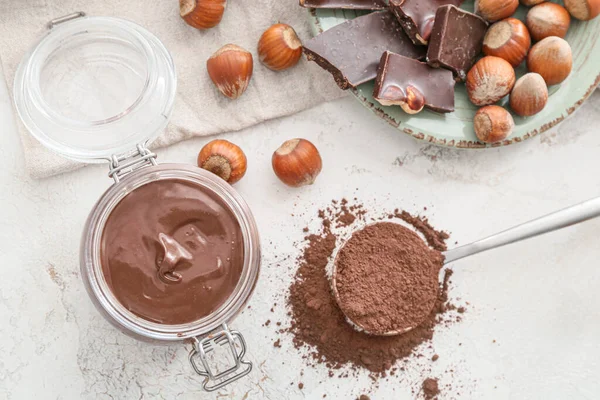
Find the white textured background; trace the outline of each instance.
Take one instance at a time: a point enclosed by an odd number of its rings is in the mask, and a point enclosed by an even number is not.
[[[95,201],[110,184],[106,166],[97,166],[42,181],[33,181],[25,174],[23,156],[4,85],[0,87],[0,127],[0,253],[2,257],[0,287],[0,399],[321,399],[352,399],[365,392],[375,399],[413,399],[419,395],[411,392],[422,380],[420,359],[410,363],[408,372],[372,388],[364,372],[356,379],[328,378],[325,368],[308,368],[286,335],[279,350],[273,347],[275,325],[261,326],[266,320],[288,322],[283,306],[269,312],[273,301],[281,305],[295,266],[289,259],[277,269],[276,260],[297,257],[303,227],[333,198],[356,195],[372,208],[399,207],[418,212],[425,204],[435,226],[452,231],[451,241],[466,242],[600,194],[600,93],[595,93],[576,115],[554,130],[519,145],[483,151],[443,149],[415,141],[384,124],[349,97],[285,119],[272,121],[226,137],[244,148],[250,161],[248,175],[236,186],[253,208],[262,235],[264,256],[262,274],[250,307],[231,326],[244,332],[255,369],[249,377],[214,395],[204,394],[188,363],[185,346],[158,347],[136,342],[113,329],[95,310],[80,282],[78,260],[79,240],[84,221]],[[433,350],[425,349],[425,354],[440,354],[431,374],[454,387],[441,398],[490,399],[596,399],[600,390],[600,267],[600,219],[455,263],[452,295],[470,303],[463,322],[436,332]],[[321,148],[325,169],[313,187],[291,191],[280,184],[270,170],[271,152],[287,138],[305,136]],[[206,138],[178,144],[159,153],[159,161],[192,163]],[[305,383],[302,391],[297,388],[298,381]]]

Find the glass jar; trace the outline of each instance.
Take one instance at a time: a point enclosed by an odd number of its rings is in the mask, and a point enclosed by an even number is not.
[[[241,333],[229,329],[228,325],[243,308],[252,293],[258,278],[260,266],[260,248],[257,227],[249,207],[240,195],[227,183],[214,175],[194,166],[179,164],[157,164],[155,155],[146,146],[166,128],[173,107],[176,89],[176,73],[172,58],[162,43],[147,30],[131,22],[115,18],[89,17],[80,12],[50,21],[48,34],[24,56],[16,75],[14,85],[14,98],[17,112],[32,135],[48,148],[68,158],[86,162],[109,162],[109,175],[115,182],[102,196],[94,207],[84,228],[80,252],[82,278],[92,300],[104,317],[121,331],[138,339],[162,342],[189,342],[194,345],[189,357],[193,370],[204,377],[203,388],[208,391],[216,390],[249,373],[253,365],[244,359],[246,344]],[[234,290],[225,302],[211,314],[190,323],[178,325],[159,324],[139,317],[123,306],[111,291],[103,273],[100,254],[103,229],[111,212],[123,198],[145,184],[170,179],[187,181],[217,196],[236,218],[242,232],[244,256],[241,276]],[[216,369],[211,357],[224,348],[231,363]]]

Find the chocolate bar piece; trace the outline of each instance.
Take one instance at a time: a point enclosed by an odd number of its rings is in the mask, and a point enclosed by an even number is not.
[[[433,26],[437,9],[441,6],[449,4],[459,6],[463,0],[389,0],[389,9],[394,13],[407,34],[415,44],[427,45]]]
[[[429,46],[427,54],[427,60],[430,65],[436,68],[443,67],[453,71],[457,80],[464,81],[469,70],[482,50],[483,41],[488,25],[486,21],[478,16],[460,9],[452,5],[447,5],[438,8],[432,32],[429,41]]]
[[[386,3],[382,0],[300,0],[299,2],[301,7],[312,8],[337,9],[373,10],[383,10],[387,8]]]
[[[436,112],[445,113],[454,111],[454,91],[455,81],[450,70],[433,68],[425,63],[390,52],[385,52],[381,59],[375,84],[373,97],[383,105],[404,105],[407,101],[407,88],[412,85],[412,90],[416,89],[424,99],[424,106]]]
[[[388,11],[378,11],[347,21],[324,32],[304,44],[304,51],[309,61],[313,61],[333,75],[336,82],[342,89],[354,88],[361,84],[374,79],[376,75],[381,55],[388,50],[410,58],[423,59],[426,51],[423,46],[415,46],[405,33],[392,13]]]

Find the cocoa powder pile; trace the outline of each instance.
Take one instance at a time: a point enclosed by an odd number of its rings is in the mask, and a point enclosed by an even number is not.
[[[346,321],[331,292],[330,280],[326,270],[330,258],[339,239],[331,228],[339,223],[336,216],[346,215],[346,211],[340,213],[338,202],[331,207],[318,213],[322,223],[321,232],[306,236],[306,246],[298,261],[296,277],[290,288],[288,303],[291,309],[291,325],[288,331],[292,333],[294,345],[298,348],[308,345],[310,359],[316,363],[325,363],[330,369],[330,377],[335,374],[335,370],[347,365],[369,369],[374,378],[395,373],[399,367],[394,365],[399,360],[410,356],[418,346],[432,338],[435,326],[446,309],[447,295],[447,285],[450,274],[448,269],[443,284],[438,284],[436,293],[427,293],[434,298],[434,306],[421,324],[405,334],[394,336],[372,336],[355,330]],[[425,219],[409,216],[419,220],[421,226],[417,228],[441,250],[445,249],[444,242],[448,235],[432,228]],[[349,214],[355,210],[361,213],[353,213],[357,219],[364,221],[366,217],[363,209],[357,206],[351,211],[346,202],[342,202]],[[432,252],[433,261],[430,268],[436,268],[440,265],[439,252]],[[369,239],[361,245],[368,249]],[[386,214],[378,219],[387,218]],[[344,217],[347,222],[352,218]]]
[[[405,332],[420,324],[431,312],[438,298],[439,272],[443,265],[444,258],[441,252],[430,248],[417,234],[406,227],[396,223],[386,222],[378,222],[355,232],[340,250],[335,261],[337,273],[335,283],[340,308],[350,320],[368,333],[383,334],[390,332]]]

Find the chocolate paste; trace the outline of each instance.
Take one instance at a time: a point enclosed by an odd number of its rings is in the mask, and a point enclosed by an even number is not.
[[[134,190],[122,199],[108,217],[103,232],[101,246],[101,262],[106,281],[112,292],[122,305],[136,315],[149,321],[172,325],[193,322],[210,314],[220,307],[232,294],[241,276],[244,258],[241,228],[235,216],[219,197],[199,185],[181,180],[167,179],[149,183]]]
[[[390,9],[396,16],[407,34],[415,44],[427,45],[434,23],[436,11],[440,6],[450,4],[458,6],[462,3],[462,0],[390,0],[389,5]]]
[[[400,224],[389,222],[378,222],[355,232],[340,250],[336,259],[337,274],[336,283],[339,306],[349,319],[368,332],[376,334],[383,334],[387,332],[402,332],[420,325],[433,310],[438,297],[438,280],[439,272],[443,265],[444,257],[439,251],[430,248],[415,232]]]
[[[421,46],[415,46],[405,33],[392,13],[388,11],[378,11],[349,20],[322,33],[304,44],[304,51],[309,61],[314,61],[320,66],[332,74],[337,84],[343,89],[353,88],[376,77],[378,66],[382,55],[386,50],[412,58],[423,59],[427,50]]]

